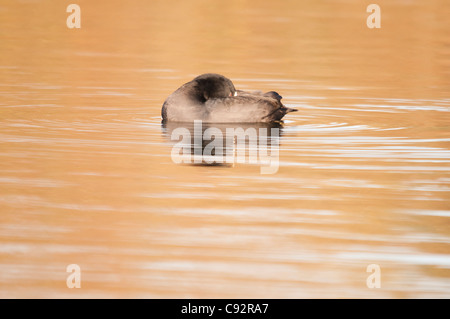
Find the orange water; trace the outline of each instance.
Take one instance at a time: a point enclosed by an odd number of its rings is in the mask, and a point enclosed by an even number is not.
[[[81,9],[81,30],[66,27],[68,1],[5,1],[0,6],[0,297],[76,298],[80,297],[213,298],[380,298],[450,297],[450,38],[449,1],[377,1],[381,8],[381,29],[369,29],[366,24],[368,2],[354,1],[145,1],[77,1]],[[288,115],[281,131],[278,173],[262,175],[259,165],[241,164],[218,166],[180,165],[172,161],[170,144],[160,123],[160,108],[165,98],[179,86],[204,72],[218,72],[232,79],[239,90],[278,90],[285,104],[300,110]],[[66,268],[70,263],[81,266],[81,288],[68,289]],[[380,265],[381,288],[370,288],[366,284],[369,264]]]

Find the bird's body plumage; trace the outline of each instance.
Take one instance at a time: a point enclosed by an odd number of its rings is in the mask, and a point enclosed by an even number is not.
[[[204,74],[185,84],[169,96],[163,105],[162,112],[163,121],[186,122],[191,122],[196,120],[200,120],[206,123],[256,123],[263,122],[267,123],[279,121],[288,113],[296,110],[284,106],[281,102],[282,97],[277,93],[273,91],[265,93],[259,92],[247,92],[235,89],[234,86],[230,80],[218,74]]]

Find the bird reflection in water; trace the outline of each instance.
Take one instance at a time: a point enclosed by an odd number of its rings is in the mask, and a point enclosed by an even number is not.
[[[223,166],[232,167],[237,163],[253,164],[260,165],[260,170],[262,174],[273,174],[278,171],[279,163],[279,142],[281,135],[282,124],[278,123],[234,123],[230,124],[202,123],[202,121],[196,121],[192,122],[169,122],[161,124],[164,137],[172,144],[171,156],[174,163],[181,164],[186,164],[206,166]]]

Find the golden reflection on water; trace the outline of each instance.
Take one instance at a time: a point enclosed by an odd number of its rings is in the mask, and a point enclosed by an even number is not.
[[[77,1],[81,8],[82,29],[66,28],[66,2],[37,1],[3,1],[0,5],[0,296],[4,298],[25,297],[111,297],[192,298],[413,297],[450,297],[449,156],[450,67],[449,10],[447,1],[377,1],[382,10],[382,29],[367,29],[366,5],[357,1],[279,1]],[[206,166],[176,165],[170,157],[171,149],[160,123],[160,107],[165,98],[181,84],[204,72],[219,72],[231,78],[238,89],[278,90],[287,105],[300,110],[288,115],[280,136],[279,169],[275,175],[261,175],[258,165]],[[82,289],[68,289],[66,266],[78,263],[82,272]],[[369,289],[366,284],[368,264],[381,265],[381,288]]]

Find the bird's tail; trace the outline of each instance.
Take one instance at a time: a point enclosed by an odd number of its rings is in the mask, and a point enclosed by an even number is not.
[[[296,112],[299,110],[297,109],[287,107],[283,107],[285,108],[285,112],[286,114],[292,112]]]

